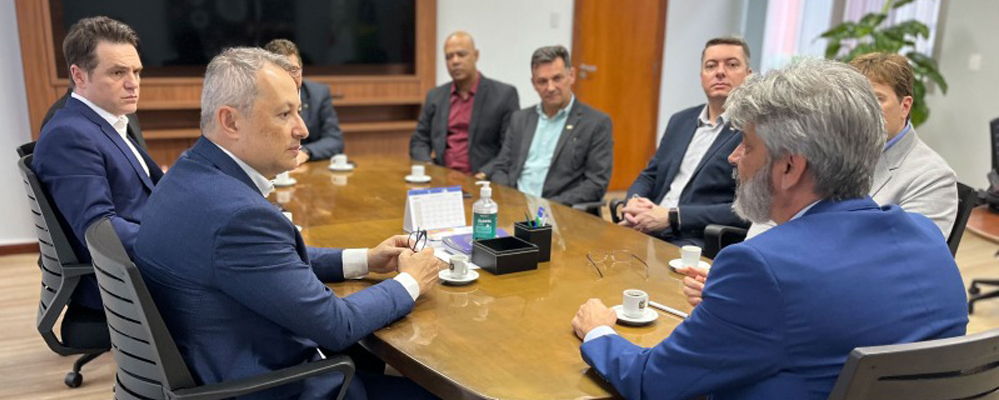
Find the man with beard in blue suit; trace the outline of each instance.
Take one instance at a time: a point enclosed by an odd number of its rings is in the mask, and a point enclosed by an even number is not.
[[[581,306],[571,325],[582,339],[581,357],[626,398],[681,399],[710,394],[715,399],[826,399],[849,353],[856,347],[904,343],[964,335],[968,319],[963,284],[956,264],[936,225],[922,215],[905,212],[896,205],[880,207],[867,195],[886,136],[880,107],[866,78],[848,65],[828,60],[802,60],[782,69],[750,78],[730,95],[725,107],[733,124],[743,130],[743,141],[729,157],[739,173],[735,210],[754,223],[771,219],[779,225],[751,240],[724,248],[716,257],[700,303],[666,340],[651,348],[641,348],[613,332],[616,314],[594,298]]]

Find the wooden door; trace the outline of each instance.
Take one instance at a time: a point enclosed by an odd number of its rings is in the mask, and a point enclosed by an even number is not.
[[[577,72],[575,92],[579,100],[610,115],[614,131],[614,168],[609,190],[626,190],[645,166],[655,151],[661,68],[666,18],[667,0],[575,0],[572,63]]]

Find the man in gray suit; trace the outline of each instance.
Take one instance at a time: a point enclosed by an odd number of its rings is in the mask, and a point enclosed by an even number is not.
[[[609,116],[580,102],[575,98],[571,89],[575,76],[567,49],[562,45],[538,48],[531,58],[532,82],[541,99],[540,104],[520,110],[513,114],[494,172],[490,177],[494,182],[518,188],[523,192],[569,205],[601,200],[607,189],[613,166],[613,147],[612,124]]]
[[[938,227],[945,238],[949,237],[955,220],[958,204],[956,176],[945,160],[919,139],[909,119],[913,103],[913,71],[906,58],[898,54],[870,53],[856,58],[848,63],[868,78],[881,105],[884,114],[887,142],[875,168],[873,184],[869,194],[880,205],[896,204],[906,211],[921,214],[932,220]],[[753,224],[746,238],[752,237],[768,229],[773,224]]]
[[[476,64],[479,54],[469,33],[459,31],[447,36],[444,47],[445,59],[448,71],[453,80],[431,90],[427,95],[417,126],[410,143],[410,157],[419,161],[430,161],[483,179],[492,172],[511,114],[519,108],[519,99],[516,89],[512,86],[487,78],[477,71]]]

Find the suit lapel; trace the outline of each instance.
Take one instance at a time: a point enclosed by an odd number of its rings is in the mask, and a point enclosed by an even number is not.
[[[700,171],[728,141],[732,140],[737,134],[727,123],[719,133],[715,140],[700,161],[692,175],[690,181],[692,182]]]
[[[676,175],[678,172],[687,148],[688,148],[697,129],[698,119],[700,113],[696,113],[692,119],[686,120],[677,133],[677,138],[669,144],[677,149],[665,164],[661,176],[664,176],[662,185],[654,200],[657,204],[662,201]]]
[[[210,162],[217,168],[224,173],[235,178],[247,185],[250,189],[259,194],[260,191],[251,179],[235,161],[215,144],[203,136],[201,136],[190,150],[192,152],[199,155]]]
[[[85,104],[71,97],[67,102],[67,107],[77,107],[81,113],[98,127],[102,132],[120,151],[122,156],[131,166],[145,186],[151,191],[154,185],[150,177],[145,171],[129,147],[122,138],[107,121],[102,118],[93,110]],[[137,148],[140,154],[144,154],[142,150]]]
[[[582,113],[578,99],[570,111],[569,116],[561,132],[555,149],[552,158],[552,165],[554,165],[570,138],[574,136],[576,131],[575,129],[581,119]],[[551,172],[551,168],[549,168],[549,172]]]
[[[535,132],[537,128],[539,116],[535,110],[532,110],[526,121],[526,125],[523,131],[523,136],[520,145],[520,150],[517,155],[518,159],[517,163],[515,165],[519,166],[515,174],[511,175],[511,179],[516,180],[523,168],[529,153]]]
[[[470,118],[468,130],[468,142],[469,160],[471,163],[471,152],[476,134],[477,123],[480,112],[483,106],[482,103],[486,97],[489,90],[489,86],[486,82],[486,78],[480,74],[480,79],[473,102],[473,106]]]
[[[437,120],[434,126],[438,127],[437,134],[432,133],[433,147],[436,153],[436,157],[442,166],[444,163],[444,153],[446,149],[446,145],[449,126],[450,103],[451,91],[450,86],[454,84],[452,82],[437,100],[437,108],[439,111],[435,117]]]
[[[873,198],[893,177],[893,171],[899,168],[916,143],[916,133],[913,127],[910,131],[891,147],[882,153],[877,162],[873,178],[872,187],[870,193]]]

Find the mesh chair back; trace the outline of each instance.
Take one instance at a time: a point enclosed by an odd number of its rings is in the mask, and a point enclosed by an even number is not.
[[[105,218],[94,223],[86,232],[86,241],[91,254],[109,326],[114,357],[118,367],[115,391],[115,399],[165,399],[167,393],[177,389],[195,387],[194,381],[163,321],[138,270],[130,260],[109,219]]]
[[[75,349],[67,347],[57,339],[52,329],[62,311],[66,306],[82,275],[93,272],[88,264],[80,264],[64,232],[60,214],[54,207],[42,185],[30,166],[33,158],[33,154],[27,154],[17,162],[23,179],[40,248],[41,292],[38,312],[36,321],[38,330],[50,348],[60,355],[65,355],[94,351],[98,349]]]
[[[36,142],[32,141],[19,146],[16,150],[19,158],[26,156],[26,155],[33,154],[33,152]]]
[[[999,328],[981,333],[959,337],[905,344],[856,348],[849,356],[828,400],[852,399],[868,399],[891,400],[995,399],[999,398]]]
[[[978,196],[976,190],[965,184],[957,182],[958,192],[958,196],[959,202],[957,210],[957,215],[947,242],[953,256],[957,254],[956,253],[972,210],[977,204]]]

